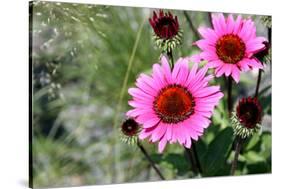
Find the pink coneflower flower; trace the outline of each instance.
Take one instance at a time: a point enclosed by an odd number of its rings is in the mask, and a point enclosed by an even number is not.
[[[133,99],[128,103],[134,108],[127,112],[127,116],[134,117],[139,124],[143,127],[139,137],[141,139],[150,138],[148,139],[152,142],[160,141],[158,146],[159,152],[163,151],[167,142],[172,143],[176,142],[190,149],[191,143],[191,139],[196,140],[203,134],[204,129],[208,127],[210,123],[209,119],[211,116],[214,108],[223,96],[219,86],[208,86],[208,81],[214,77],[210,75],[206,76],[208,68],[206,67],[198,69],[198,64],[194,64],[190,70],[188,67],[188,62],[187,58],[180,58],[176,63],[173,70],[171,71],[167,58],[163,56],[161,59],[162,65],[154,64],[152,76],[141,74],[136,83],[137,88],[131,88],[127,91],[132,95]]]
[[[237,82],[239,82],[240,76],[240,71],[247,71],[254,68],[263,68],[262,63],[256,58],[252,56],[259,51],[264,48],[263,42],[267,40],[262,37],[256,37],[256,28],[254,22],[250,19],[243,19],[239,15],[235,21],[231,14],[226,18],[224,18],[223,14],[219,14],[216,16],[212,16],[213,29],[209,28],[199,28],[199,32],[204,38],[194,43],[203,51],[199,56],[201,58],[208,61],[207,65],[211,68],[215,68],[215,74],[218,78],[223,75],[230,76]]]

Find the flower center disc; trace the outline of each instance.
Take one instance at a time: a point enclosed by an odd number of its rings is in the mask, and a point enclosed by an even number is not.
[[[173,86],[169,86],[162,89],[154,102],[154,109],[157,114],[162,121],[168,123],[176,123],[184,120],[192,114],[194,110],[194,106],[195,104],[193,98],[189,92],[184,88],[178,85],[171,85]]]
[[[250,128],[254,128],[257,123],[260,122],[260,112],[258,108],[255,104],[251,103],[247,103],[242,105],[241,104],[239,115],[238,115],[240,120],[244,125],[245,127]]]
[[[223,36],[219,38],[216,44],[216,54],[218,55],[219,59],[226,63],[236,64],[238,62],[243,59],[243,58],[245,54],[245,50],[246,50],[244,42],[241,39],[241,38],[236,35],[230,34],[226,34],[228,35],[223,35]]]

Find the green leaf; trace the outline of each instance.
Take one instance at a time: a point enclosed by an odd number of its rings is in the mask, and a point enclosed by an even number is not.
[[[268,86],[264,88],[259,92],[259,96],[265,96],[263,95],[267,93],[270,88],[271,90],[271,85]]]
[[[265,162],[261,161],[263,162],[259,162],[252,164],[248,164],[247,166],[248,174],[266,173],[271,172],[271,166],[270,166]]]
[[[248,143],[245,144],[245,149],[244,147],[245,151],[246,152],[253,149],[258,143],[260,140],[261,136],[258,134],[254,134],[250,139],[248,142]]]
[[[233,141],[233,131],[231,127],[227,127],[219,133],[211,143],[209,146],[203,162],[202,161],[203,169],[203,173],[207,176],[213,176],[217,174],[218,170],[225,166],[227,155],[232,145]]]
[[[262,132],[261,141],[262,139],[261,148],[261,152],[262,156],[266,159],[271,158],[272,141],[272,137],[270,132],[264,132],[263,134]]]
[[[262,107],[265,114],[270,114],[271,116],[271,109],[272,105],[271,104],[272,100],[271,93],[270,95],[261,97],[259,99],[260,102]]]
[[[182,154],[174,153],[170,153],[166,155],[158,154],[154,154],[150,155],[153,161],[157,164],[165,165],[167,168],[167,166],[170,167],[175,170],[176,174],[180,176],[184,175],[185,174],[190,170],[191,170],[191,167],[189,163],[185,158],[186,157]]]
[[[172,165],[174,169],[176,169],[177,174],[181,176],[185,174],[186,173],[190,170],[190,166],[186,159],[185,158],[183,154],[179,154],[171,153],[166,156],[164,156],[166,157],[162,160]]]
[[[157,164],[159,164],[163,159],[163,155],[161,154],[151,154],[150,156],[154,163],[155,162]]]
[[[244,157],[245,157],[247,162],[249,163],[253,163],[265,161],[265,158],[256,152],[252,151],[247,152],[245,155],[244,153]]]

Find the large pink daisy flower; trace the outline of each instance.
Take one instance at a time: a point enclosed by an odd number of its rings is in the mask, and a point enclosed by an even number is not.
[[[154,64],[152,76],[141,74],[136,83],[137,88],[131,88],[127,91],[132,95],[133,99],[128,104],[134,108],[127,112],[127,116],[134,117],[139,124],[143,127],[139,137],[141,139],[149,138],[151,142],[159,141],[158,149],[161,153],[168,142],[172,143],[177,142],[190,149],[191,143],[191,139],[196,140],[203,134],[203,130],[209,126],[210,122],[209,118],[211,117],[213,109],[218,104],[219,99],[223,97],[219,86],[208,86],[208,81],[214,77],[211,75],[205,76],[208,68],[206,67],[198,69],[198,64],[194,64],[190,70],[188,67],[188,58],[180,58],[176,63],[173,70],[171,71],[167,58],[163,56],[161,59],[162,65]]]
[[[250,19],[243,19],[239,15],[235,21],[231,14],[226,18],[224,18],[223,14],[218,14],[217,16],[213,15],[212,16],[213,29],[200,27],[198,31],[202,36],[204,38],[194,43],[203,51],[197,57],[208,61],[207,65],[211,68],[215,68],[215,74],[218,78],[224,74],[227,76],[231,75],[233,79],[237,82],[239,82],[240,76],[240,71],[247,71],[254,68],[263,68],[262,64],[257,58],[253,57],[254,54],[261,50],[265,47],[263,43],[266,39],[262,37],[256,37],[256,28],[254,22]]]

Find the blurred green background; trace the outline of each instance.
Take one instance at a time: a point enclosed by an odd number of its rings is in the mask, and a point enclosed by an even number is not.
[[[32,153],[33,183],[35,187],[56,187],[148,181],[160,180],[137,147],[129,146],[121,142],[119,128],[129,107],[127,103],[129,96],[126,89],[134,85],[135,80],[141,72],[150,72],[151,66],[159,60],[160,52],[154,45],[152,38],[152,30],[147,19],[152,15],[152,9],[123,7],[99,6],[92,5],[43,2],[30,3],[32,55],[30,63],[32,67],[32,85],[33,89],[32,100],[33,119],[32,124],[33,134]],[[229,175],[230,163],[233,158],[233,143],[232,129],[228,121],[224,97],[214,114],[212,123],[200,141],[196,143],[200,160],[203,168],[204,176],[216,176]],[[264,111],[262,132],[249,139],[244,146],[239,161],[237,174],[267,173],[271,171],[271,66],[267,65],[262,76],[261,92],[260,96]],[[183,156],[183,148],[175,144],[169,145],[163,154],[157,154],[156,144],[142,143],[167,179],[184,179],[193,177],[189,163]],[[171,10],[179,18],[180,26],[184,30],[183,44],[176,51],[174,57],[189,56],[199,51],[192,44],[196,39],[183,12]],[[254,94],[258,71],[243,73],[239,85],[234,87],[234,95],[235,101],[241,97]],[[208,12],[193,12],[187,11],[195,28],[205,25],[210,27]],[[267,38],[267,29],[262,20],[262,16],[252,16],[257,26],[257,34]],[[224,79],[220,78],[212,82],[220,84],[225,91]]]

